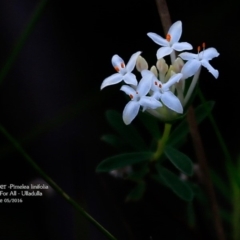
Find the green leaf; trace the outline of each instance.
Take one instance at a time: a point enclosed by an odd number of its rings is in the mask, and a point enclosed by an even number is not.
[[[136,170],[134,169],[132,173],[131,172],[127,178],[128,179],[132,180],[133,181],[137,181],[137,182],[143,179],[145,175],[149,173],[149,168],[147,163],[145,164],[141,167],[142,168]]]
[[[191,202],[189,202],[187,206],[187,211],[188,225],[193,228],[194,227],[196,226],[196,215],[194,210],[193,203]]]
[[[119,155],[114,156],[106,159],[100,163],[97,167],[96,171],[99,172],[108,172],[115,169],[121,168],[138,163],[142,162],[147,161],[152,157],[153,153],[151,152],[137,152],[133,153],[127,153]]]
[[[159,166],[157,168],[159,175],[160,178],[164,183],[166,185],[177,195],[182,199],[186,201],[192,201],[194,196],[193,192],[190,187],[177,176],[167,169],[163,167]]]
[[[168,141],[168,145],[174,146],[175,145],[181,141],[188,134],[189,130],[189,126],[185,118],[172,133]],[[199,124],[205,119],[212,110],[214,106],[215,101],[209,101],[205,103],[198,106],[195,110],[195,114],[198,125]]]
[[[228,223],[232,225],[232,215],[229,211],[222,208],[220,210],[220,215],[223,220]]]
[[[125,142],[118,136],[111,134],[106,134],[102,136],[101,139],[103,141],[119,149],[124,148],[122,147],[126,146]]]
[[[151,135],[153,139],[159,139],[161,135],[158,124],[159,121],[154,117],[146,112],[140,112],[139,115],[139,117],[141,121]]]
[[[116,111],[114,110],[108,110],[106,113],[106,117],[110,125],[122,136],[126,143],[134,148],[134,149],[139,150],[147,150],[147,147],[143,139],[136,129],[132,124],[130,125],[125,125],[122,119],[122,115]]]
[[[224,179],[223,181],[223,179],[216,171],[212,170],[211,169],[210,175],[211,173],[211,178],[215,187],[219,190],[226,199],[230,202],[232,201],[231,191],[228,185]]]
[[[184,173],[189,176],[192,176],[193,172],[193,166],[192,162],[189,157],[184,154],[176,149],[173,148],[169,146],[166,146],[164,150],[164,152],[166,156],[172,163],[175,167]]]
[[[190,187],[193,192],[194,196],[199,202],[200,204],[206,208],[208,207],[209,203],[208,197],[206,195],[205,191],[198,185],[189,181],[186,181],[186,184]]]
[[[240,162],[238,158],[238,164],[233,164],[230,160],[226,161],[226,167],[229,179],[232,186],[234,188],[236,187],[240,189],[240,164],[239,164]]]
[[[127,202],[130,201],[137,201],[141,199],[146,189],[146,183],[142,181],[142,182],[139,183],[127,196],[125,201]]]
[[[151,177],[152,179],[159,183],[168,188],[168,184],[167,186],[164,181],[162,179],[158,174],[152,174]]]

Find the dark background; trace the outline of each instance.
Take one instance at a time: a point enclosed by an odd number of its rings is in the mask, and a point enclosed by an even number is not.
[[[100,91],[100,86],[104,78],[114,73],[111,63],[111,57],[117,53],[127,62],[132,54],[140,50],[151,66],[155,63],[158,46],[147,37],[146,32],[155,32],[163,36],[163,32],[154,0],[94,1],[50,1],[0,88],[1,123],[22,145],[29,154],[61,187],[87,209],[90,214],[119,239],[161,239],[195,239],[214,234],[212,228],[199,217],[199,228],[197,233],[188,228],[183,220],[185,212],[185,203],[168,191],[151,183],[142,201],[135,203],[125,203],[124,198],[132,186],[128,183],[103,174],[96,174],[95,169],[98,163],[107,157],[116,153],[115,149],[100,141],[101,134],[112,132],[105,119],[105,111],[110,108],[121,111],[126,103],[123,93],[118,91],[119,86],[113,86]],[[239,48],[238,19],[239,9],[237,1],[232,0],[226,1],[209,0],[195,1],[185,0],[179,1],[168,1],[172,22],[179,20],[183,21],[183,34],[180,40],[190,42],[195,49],[205,41],[207,47],[215,47],[221,55],[210,62],[221,73],[216,81],[204,68],[201,73],[200,86],[207,99],[216,101],[213,114],[234,158],[238,157],[239,143],[238,89]],[[44,197],[28,198],[21,204],[0,204],[0,239],[59,239],[106,239],[101,233],[83,219],[73,208],[54,192],[47,191]],[[35,8],[40,1],[32,0],[12,1],[0,1],[0,66],[3,66],[13,47],[29,20]],[[15,150],[4,137],[0,135],[0,147],[1,165],[0,184],[27,184],[33,181],[40,182],[39,176]],[[205,121],[200,127],[210,166],[216,170],[224,173],[224,158],[209,121]]]

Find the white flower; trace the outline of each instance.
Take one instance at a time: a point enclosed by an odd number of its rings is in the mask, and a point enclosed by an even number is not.
[[[155,75],[150,72],[151,71],[144,70],[143,72],[142,70],[142,75],[146,77],[151,75],[152,83],[151,90],[153,91],[152,94],[153,97],[159,100],[160,99],[164,105],[165,105],[170,109],[178,113],[183,113],[183,108],[181,103],[179,99],[175,96],[173,92],[170,91],[170,87],[181,79],[183,75],[180,73],[174,75],[165,83],[163,83],[156,78]]]
[[[112,75],[105,79],[104,80],[101,85],[101,90],[105,87],[107,86],[116,84],[122,81],[122,79],[125,83],[137,86],[137,82],[136,77],[132,72],[136,64],[136,61],[138,57],[141,53],[140,50],[132,55],[129,61],[126,66],[122,58],[117,55],[114,55],[112,58],[112,64],[115,69],[118,73],[116,73]]]
[[[143,111],[144,111],[148,108],[153,109],[155,109],[162,106],[162,105],[159,101],[152,97],[146,96],[150,89],[152,84],[151,79],[144,77],[140,80],[140,81],[136,89],[133,89],[132,87],[125,85],[122,86],[120,90],[124,91],[125,93],[129,95],[131,99],[126,105],[123,112],[123,120],[126,125],[130,124],[132,121],[137,115],[141,106],[143,107]]]
[[[186,60],[188,61],[183,67],[181,72],[183,73],[184,77],[185,78],[193,76],[199,69],[201,65],[208,69],[209,72],[216,78],[218,78],[219,74],[218,70],[214,69],[209,63],[210,60],[212,60],[212,58],[220,56],[219,55],[219,54],[215,48],[209,48],[207,49],[202,51],[197,54],[190,53],[186,52],[184,52],[178,55],[184,60]],[[205,48],[205,44],[203,44],[203,48]],[[200,50],[200,47],[197,48]]]
[[[181,21],[177,21],[171,26],[165,39],[155,33],[151,33],[151,32],[147,34],[153,41],[163,47],[159,48],[157,52],[157,57],[158,59],[162,58],[167,55],[171,54],[174,51],[172,50],[181,51],[186,50],[190,50],[192,49],[192,45],[186,42],[179,42],[179,40],[182,34],[182,23]]]

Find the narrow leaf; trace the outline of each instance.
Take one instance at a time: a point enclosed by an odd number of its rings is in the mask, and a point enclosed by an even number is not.
[[[190,227],[194,228],[196,225],[196,217],[194,209],[193,204],[192,202],[189,202],[187,208],[187,213],[188,223]]]
[[[227,223],[232,225],[232,216],[231,212],[228,211],[230,210],[226,210],[222,208],[221,207],[220,214],[221,218]],[[239,227],[238,230],[239,232]]]
[[[137,181],[137,182],[143,179],[145,175],[149,173],[149,168],[147,163],[144,163],[144,164],[141,168],[136,170],[134,168],[134,170],[130,175],[129,173],[128,179],[132,180],[133,181]]]
[[[126,146],[125,142],[118,136],[111,134],[106,134],[102,136],[101,139],[103,141],[119,149],[124,148],[122,147]]]
[[[239,166],[236,166],[236,164],[234,164],[230,161],[228,161],[230,160],[226,161],[226,167],[229,179],[231,183],[234,188],[237,187],[240,189],[240,173],[239,175],[240,170],[240,165],[238,164]]]
[[[146,183],[142,181],[142,182],[139,183],[127,196],[125,201],[137,201],[141,199],[146,189]]]
[[[174,146],[175,145],[181,141],[187,135],[189,131],[189,127],[187,122],[185,118],[172,133],[168,141],[168,145]],[[195,110],[195,114],[198,125],[199,124],[205,119],[212,110],[214,106],[215,101],[209,101],[205,103],[198,106]]]
[[[134,153],[128,153],[114,156],[106,159],[100,163],[97,167],[96,171],[99,172],[108,172],[112,170],[121,168],[138,163],[142,162],[147,161],[152,157],[153,153],[151,152],[136,152]]]
[[[169,146],[166,146],[164,150],[164,152],[166,156],[172,163],[175,167],[187,175],[190,176],[193,174],[193,166],[192,162],[189,157],[184,154],[176,149],[173,148]]]
[[[159,174],[159,176],[164,183],[166,185],[177,195],[182,199],[186,201],[192,201],[194,196],[193,192],[190,187],[177,176],[167,169],[163,167],[159,166],[157,169]]]
[[[223,179],[216,171],[212,170],[211,171],[211,178],[215,187],[216,187],[227,200],[231,202],[232,201],[231,190],[228,185],[230,185],[224,180]]]

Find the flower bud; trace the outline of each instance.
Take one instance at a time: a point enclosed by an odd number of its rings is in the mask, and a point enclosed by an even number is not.
[[[157,70],[155,66],[152,66],[150,70],[150,71],[154,73],[154,74],[158,79],[158,74]]]
[[[173,71],[177,73],[180,73],[182,69],[182,68],[184,65],[184,63],[182,59],[180,58],[176,58],[176,59],[173,64]]]
[[[147,62],[143,57],[139,56],[138,57],[136,63],[136,69],[140,72],[143,70],[147,70],[148,68],[148,63]]]
[[[173,67],[171,64],[170,67],[168,69],[167,73],[165,77],[165,81],[166,83],[173,74],[174,76]]]
[[[160,73],[165,74],[166,73],[168,69],[168,65],[166,64],[164,59],[162,58],[158,60],[156,64],[157,68],[158,69]]]

